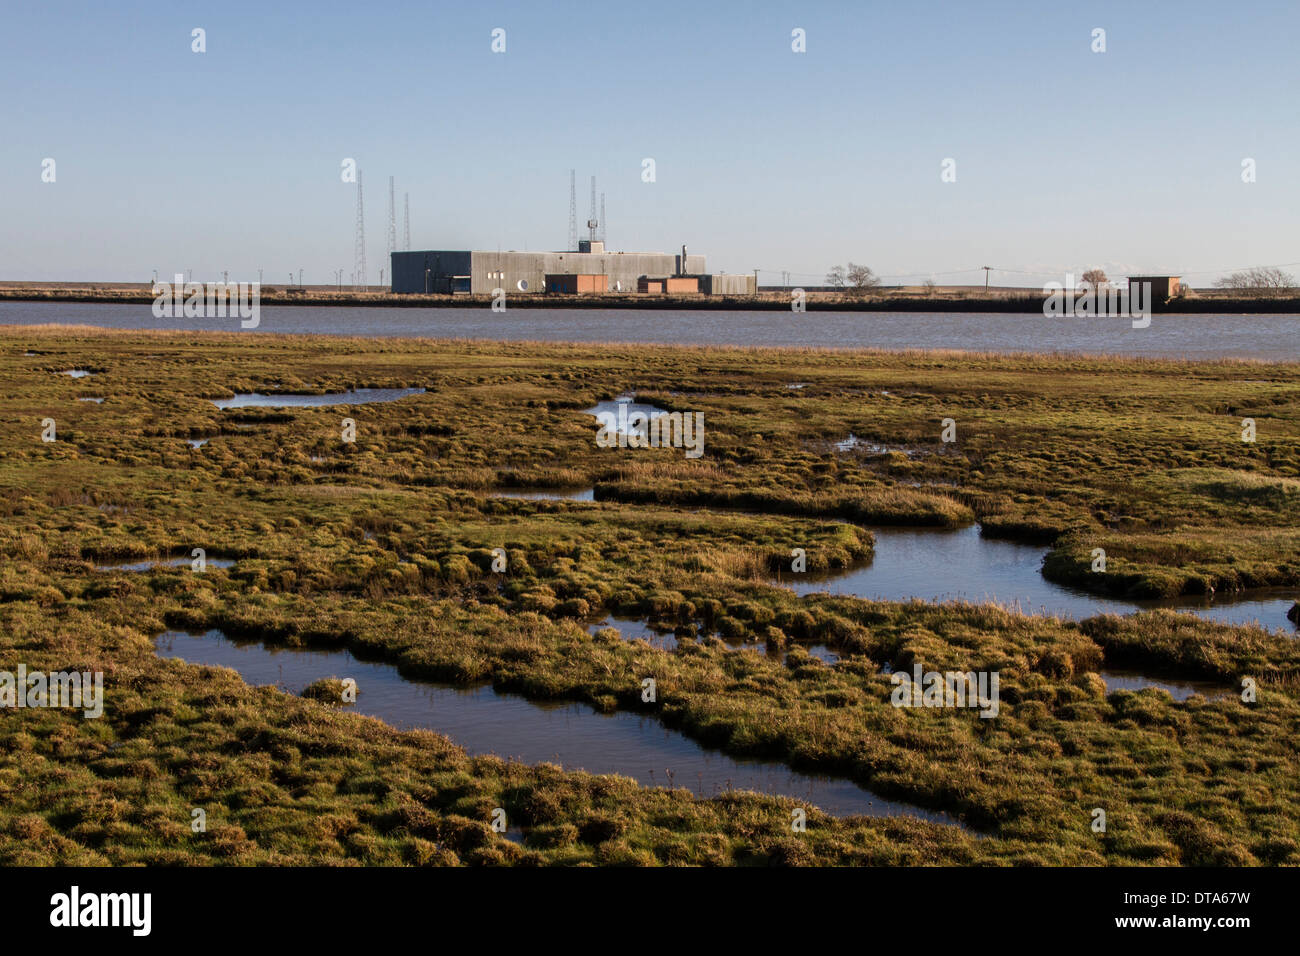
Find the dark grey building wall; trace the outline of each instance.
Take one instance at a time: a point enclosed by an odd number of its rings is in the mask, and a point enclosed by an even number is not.
[[[391,261],[392,289],[393,293],[449,293],[451,276],[471,276],[472,254],[467,251],[436,251],[393,252]]]

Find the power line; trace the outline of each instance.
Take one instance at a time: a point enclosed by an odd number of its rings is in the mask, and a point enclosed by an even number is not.
[[[1251,266],[1235,268],[1227,268],[1208,270],[1188,270],[1174,273],[1181,276],[1192,275],[1202,275],[1218,273],[1222,272],[1227,273],[1247,271],[1251,269],[1266,269],[1273,268],[1277,269],[1299,267],[1300,262],[1294,262],[1274,265],[1260,266]]]

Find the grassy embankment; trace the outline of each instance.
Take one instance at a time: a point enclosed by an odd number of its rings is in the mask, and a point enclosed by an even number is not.
[[[819,596],[801,600],[766,583],[794,547],[806,548],[811,570],[840,566],[870,554],[871,532],[851,522],[955,526],[979,519],[987,532],[1056,543],[1047,567],[1054,577],[1102,592],[1155,596],[1267,583],[1299,586],[1300,368],[1295,365],[413,342],[23,329],[0,332],[0,510],[0,668],[104,669],[108,688],[104,719],[40,710],[8,711],[0,768],[0,859],[9,862],[1047,862],[1300,863],[1300,652],[1294,639],[1158,613],[1075,623],[1023,617],[995,607],[901,605]],[[883,795],[962,815],[974,833],[917,821],[812,817],[807,834],[789,832],[789,802],[749,795],[710,801],[612,779],[468,756],[432,733],[399,734],[370,719],[154,655],[149,637],[167,627],[214,628],[280,645],[342,645],[420,677],[647,712],[713,746],[862,780]],[[597,449],[586,406],[627,389],[668,408],[705,412],[706,456],[687,462],[680,450]],[[894,709],[882,665],[909,667],[1000,670],[1002,715],[986,722],[968,711]],[[326,391],[355,386],[423,386],[426,394],[376,406],[219,411],[206,400],[239,391]],[[1196,698],[1180,705],[1158,690],[1107,695],[1095,672],[1105,665],[1260,685],[1259,702]],[[674,626],[683,642],[673,654],[583,626],[608,610]],[[234,569],[96,573],[96,561],[189,553],[240,559]],[[597,503],[491,500],[488,489],[595,485]],[[528,834],[522,848],[487,829],[495,806]],[[829,643],[844,659],[830,668],[799,649],[803,643]],[[848,432],[893,451],[834,450]],[[208,810],[209,833],[190,834],[189,807]],[[658,706],[640,703],[642,677],[657,678]],[[1107,549],[1108,573],[1089,573],[1091,548]],[[1108,834],[1090,832],[1092,807],[1107,809]],[[1257,442],[1240,442],[1240,418],[1256,418]],[[339,441],[341,418],[357,420],[357,443]],[[56,419],[58,443],[39,441],[42,418]],[[939,441],[943,418],[957,421],[957,443]],[[489,569],[496,547],[510,559],[504,576]],[[72,367],[97,373],[81,380],[55,374]],[[791,654],[736,651],[735,642]]]
[[[931,291],[916,287],[887,287],[866,293],[813,289],[805,292],[806,306],[813,311],[883,312],[996,312],[1041,314],[1045,295],[1037,289],[1005,289],[980,292],[963,288]],[[764,290],[755,295],[732,296],[613,293],[598,295],[510,294],[511,308],[544,308],[787,311],[791,305],[791,293],[783,290]],[[395,294],[385,287],[371,286],[363,290],[325,286],[289,287],[268,284],[261,287],[259,301],[265,305],[348,306],[431,308],[455,308],[488,307],[494,299],[491,295]],[[0,301],[72,302],[118,304],[148,304],[156,299],[148,283],[29,283],[0,281]],[[1201,290],[1195,294],[1153,303],[1152,311],[1159,314],[1200,313],[1225,314],[1300,313],[1300,296],[1290,295],[1225,293],[1217,290]]]

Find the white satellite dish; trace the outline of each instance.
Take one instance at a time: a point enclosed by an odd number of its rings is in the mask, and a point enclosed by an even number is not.
[[[528,283],[526,279],[520,279],[517,283],[517,288],[521,291],[527,291],[528,287]]]

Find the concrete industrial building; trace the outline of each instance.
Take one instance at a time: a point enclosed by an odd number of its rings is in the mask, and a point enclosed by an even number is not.
[[[607,252],[601,240],[580,240],[577,252],[412,251],[391,253],[392,292],[396,294],[467,294],[490,296],[498,288],[511,295],[636,293],[645,280],[659,283],[658,291],[739,295],[755,293],[753,275],[708,275],[704,255],[688,255],[684,245],[680,254]]]

